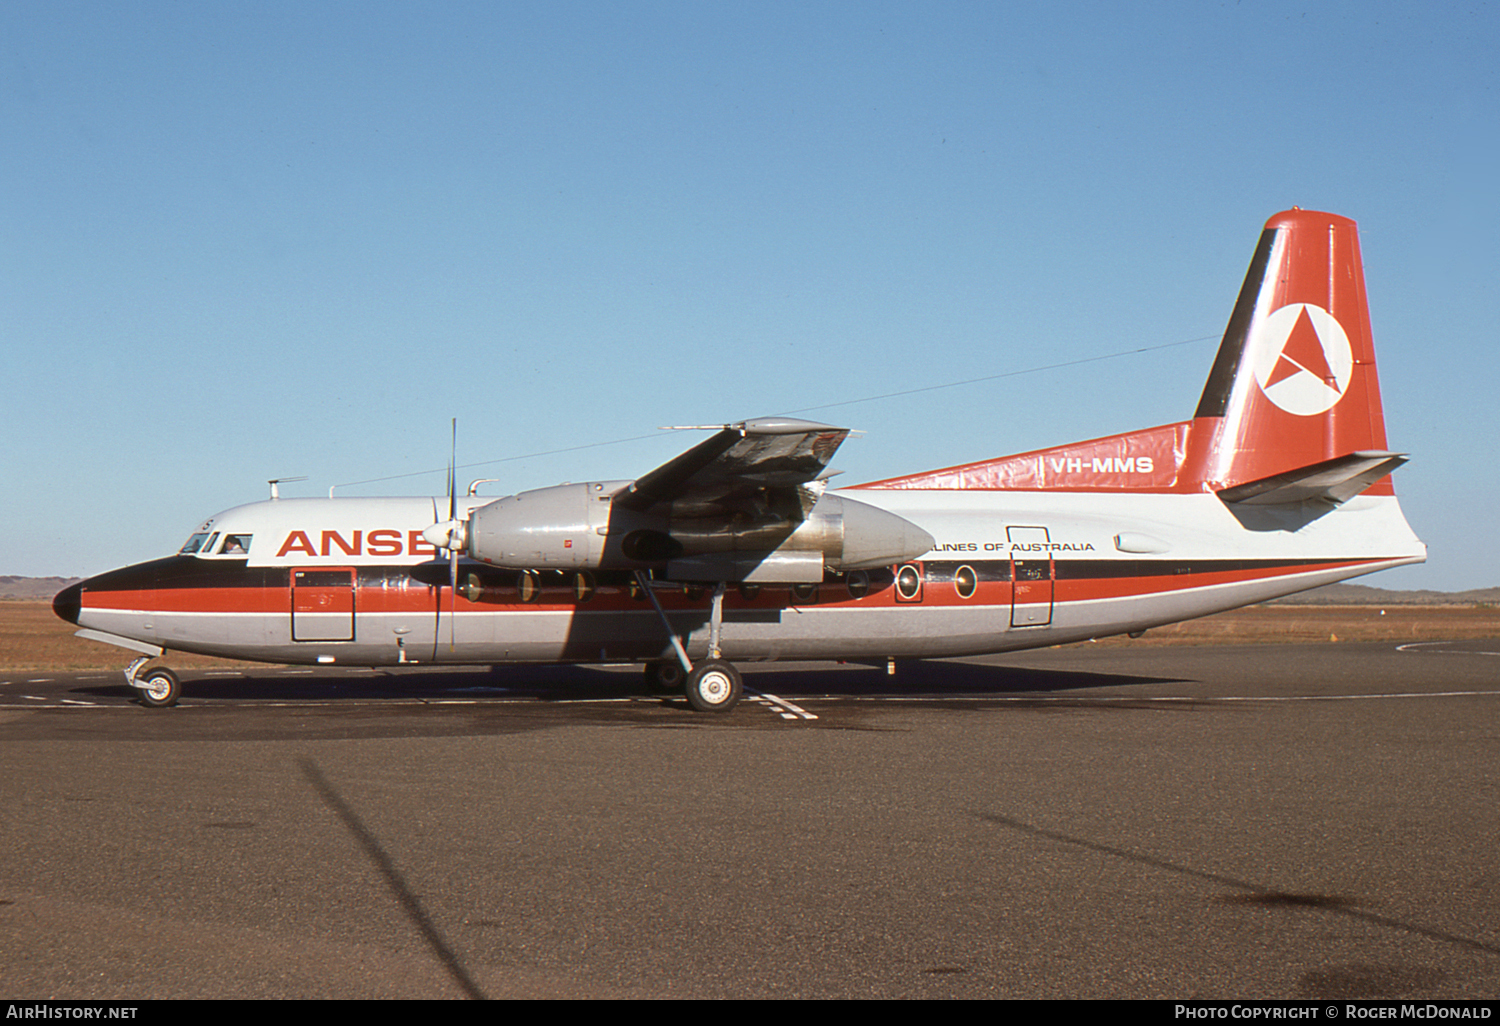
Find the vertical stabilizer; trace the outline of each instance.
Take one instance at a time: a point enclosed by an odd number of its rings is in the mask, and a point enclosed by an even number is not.
[[[1266,223],[1195,416],[1183,477],[1203,489],[1219,491],[1362,452],[1384,452],[1386,440],[1355,221],[1332,214],[1294,209],[1275,215]],[[1373,485],[1370,494],[1392,494],[1388,478]]]
[[[1342,503],[1357,494],[1394,495],[1388,474],[1405,460],[1387,448],[1356,225],[1350,219],[1333,214],[1295,209],[1272,216],[1264,227],[1193,420],[866,484],[865,488],[914,489],[1216,493],[1227,502],[1272,505],[1320,500]]]

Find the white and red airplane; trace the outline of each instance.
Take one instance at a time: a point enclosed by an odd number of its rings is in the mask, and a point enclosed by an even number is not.
[[[176,555],[94,576],[57,594],[53,609],[84,636],[139,652],[125,676],[147,706],[172,705],[179,696],[179,680],[168,668],[141,669],[166,649],[280,663],[355,665],[640,662],[658,689],[683,689],[695,709],[727,712],[741,697],[741,677],[729,660],[840,659],[876,661],[998,653],[1145,630],[1425,559],[1425,549],[1403,517],[1388,476],[1406,457],[1387,449],[1356,225],[1337,215],[1292,209],[1266,222],[1195,415],[1189,421],[840,489],[827,488],[828,464],[848,429],[778,417],[735,423],[637,480],[569,484],[490,500],[450,493],[444,498],[276,499],[232,508],[205,521]]]

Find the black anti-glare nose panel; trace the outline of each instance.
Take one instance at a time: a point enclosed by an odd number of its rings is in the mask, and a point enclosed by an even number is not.
[[[81,583],[69,586],[58,593],[54,598],[52,603],[54,612],[58,617],[68,622],[77,624],[81,608],[81,599],[82,587]]]

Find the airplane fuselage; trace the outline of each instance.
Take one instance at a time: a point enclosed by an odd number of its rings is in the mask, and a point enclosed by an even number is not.
[[[1251,531],[1213,494],[1187,495],[851,489],[847,495],[888,510],[929,531],[936,543],[922,558],[884,568],[828,575],[818,584],[729,587],[724,602],[722,650],[732,660],[909,658],[971,655],[1037,647],[1131,632],[1256,602],[1423,558],[1424,550],[1406,525],[1393,496],[1361,496],[1292,530]],[[86,628],[172,650],[283,663],[376,666],[410,663],[611,662],[670,659],[673,651],[661,620],[629,571],[506,570],[465,558],[458,565],[456,594],[447,559],[420,538],[447,502],[440,498],[270,500],[230,509],[202,525],[199,550],[103,574],[58,596],[59,613]],[[653,584],[675,632],[695,660],[707,651],[711,584],[675,581]],[[246,554],[220,552],[230,537],[248,539]]]

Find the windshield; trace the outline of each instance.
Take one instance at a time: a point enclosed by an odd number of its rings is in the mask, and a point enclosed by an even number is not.
[[[187,555],[194,554],[204,547],[204,543],[210,537],[208,532],[194,533],[182,547],[179,551],[179,554]]]

